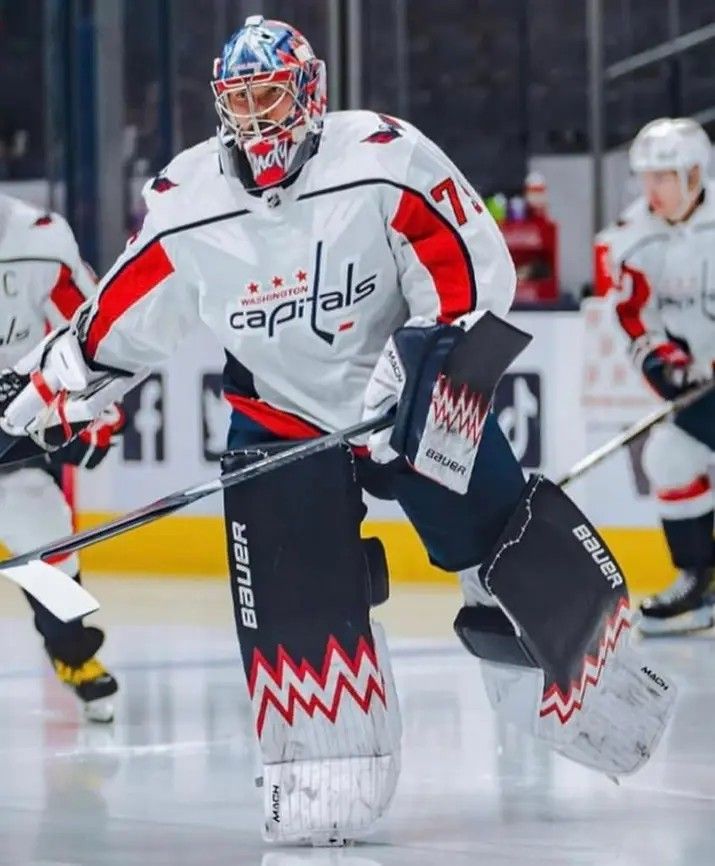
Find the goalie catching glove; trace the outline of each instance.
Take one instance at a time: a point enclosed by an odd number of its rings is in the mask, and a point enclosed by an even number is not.
[[[108,453],[112,436],[124,426],[124,415],[115,403],[138,379],[127,374],[110,373],[90,369],[86,363],[77,336],[66,328],[54,332],[13,367],[0,373],[0,463],[34,456],[43,452],[56,452],[60,461],[92,468]]]
[[[80,431],[78,435],[66,445],[62,447],[51,456],[59,463],[75,465],[81,468],[92,469],[99,465],[109,452],[112,446],[112,438],[123,430],[126,422],[126,416],[120,405],[113,403],[102,410],[98,418]]]
[[[368,444],[373,460],[384,464],[403,455],[419,473],[460,494],[466,494],[486,417],[491,408],[494,392],[502,374],[532,338],[489,312],[479,311],[463,317],[453,325],[440,325],[421,318],[414,318],[390,337],[376,365],[365,393],[363,419],[369,421],[395,408],[394,428],[371,434]]]

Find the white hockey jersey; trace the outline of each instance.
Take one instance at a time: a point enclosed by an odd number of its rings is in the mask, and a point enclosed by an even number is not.
[[[10,367],[42,339],[48,330],[70,319],[78,307],[93,294],[95,287],[93,277],[82,261],[71,229],[62,217],[54,213],[45,213],[17,199],[0,194],[0,369]]]
[[[615,309],[621,326],[631,341],[636,363],[640,365],[644,356],[655,347],[674,338],[685,343],[698,366],[708,369],[715,359],[715,182],[706,187],[702,202],[685,223],[670,224],[650,212],[644,199],[639,199],[628,208],[619,223],[604,230],[595,240],[602,267],[607,260],[617,292]]]
[[[475,308],[488,309],[503,317],[511,305],[515,286],[514,267],[501,234],[472,187],[443,153],[409,124],[367,111],[328,113],[318,152],[289,186],[251,196],[238,181],[222,173],[215,138],[181,153],[144,189],[148,211],[143,227],[101,282],[96,300],[77,317],[77,329],[89,360],[131,372],[167,358],[198,321],[206,323],[226,350],[225,394],[232,406],[283,437],[345,427],[360,419],[365,386],[389,334],[415,315],[447,323]]]

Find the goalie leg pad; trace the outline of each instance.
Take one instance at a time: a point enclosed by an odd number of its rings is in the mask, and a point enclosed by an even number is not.
[[[564,724],[555,718],[544,718],[541,712],[545,691],[543,670],[519,665],[483,660],[481,664],[481,673],[489,701],[501,718],[533,736],[546,742],[558,752],[573,761],[611,776],[631,774],[641,768],[652,756],[675,709],[677,689],[666,673],[645,660],[627,644],[607,662],[601,674],[599,682],[587,692],[578,712]]]
[[[354,838],[367,832],[389,805],[399,770],[399,711],[386,652],[382,651],[368,617],[371,599],[370,572],[358,529],[364,511],[350,451],[340,446],[273,471],[224,491],[230,572],[238,633],[264,768],[265,835],[268,840],[326,842]],[[224,469],[233,470],[265,456],[265,450],[233,452],[224,459]]]
[[[389,738],[394,745],[392,754],[334,758],[275,763],[264,766],[263,786],[265,823],[263,836],[272,841],[302,841],[307,835],[304,828],[310,827],[309,841],[316,846],[342,845],[346,840],[346,828],[350,828],[350,834],[369,831],[375,820],[375,804],[389,800],[394,792],[400,771],[399,746],[401,735],[401,721],[398,711],[387,715]],[[382,672],[386,697],[393,707],[397,707],[397,696],[391,671],[384,633],[380,624],[373,622],[372,628],[378,664]]]
[[[568,693],[573,682],[580,679],[585,656],[597,654],[598,648],[592,641],[601,639],[608,621],[612,622],[613,642],[629,627],[629,600],[624,578],[614,558],[595,529],[572,501],[555,485],[542,476],[534,476],[528,481],[520,503],[508,522],[492,554],[483,568],[485,588],[492,593],[513,623],[526,652],[544,672],[548,681]]]
[[[673,710],[675,688],[661,671],[644,661],[628,646],[631,611],[624,578],[608,547],[579,509],[558,487],[539,475],[530,479],[522,499],[484,568],[484,583],[511,622],[518,641],[535,668],[490,662],[483,663],[484,676],[494,684],[487,689],[493,705],[512,721],[575,760],[612,774],[633,772],[649,758]],[[619,724],[606,724],[609,716]]]

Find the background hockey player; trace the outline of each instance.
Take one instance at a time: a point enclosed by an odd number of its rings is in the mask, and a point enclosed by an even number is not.
[[[103,280],[96,298],[79,310],[68,333],[50,336],[33,361],[17,365],[1,419],[4,430],[20,436],[35,424],[38,378],[59,397],[109,375],[118,379],[166,358],[198,321],[208,325],[226,350],[224,392],[233,409],[225,468],[243,467],[290,441],[318,436],[394,410],[394,428],[371,437],[368,448],[335,447],[225,490],[227,549],[237,627],[263,764],[264,828],[267,839],[334,842],[363,835],[386,809],[394,791],[400,765],[400,718],[384,636],[369,610],[386,597],[386,569],[379,542],[359,539],[363,490],[398,499],[438,567],[463,573],[466,602],[455,624],[468,650],[483,658],[491,698],[498,710],[572,758],[612,774],[631,771],[647,759],[667,717],[674,689],[643,674],[625,648],[629,606],[622,574],[593,528],[563,492],[542,477],[527,482],[489,407],[498,378],[530,338],[503,321],[515,291],[514,268],[499,230],[468,182],[438,147],[405,122],[365,110],[326,114],[325,70],[304,37],[288,25],[254,16],[228,42],[214,67],[212,86],[221,123],[217,136],[179,155],[146,188],[148,213],[142,229]],[[589,712],[607,694],[609,711]],[[627,671],[627,698],[619,671]]]
[[[711,144],[704,130],[694,120],[662,118],[649,123],[636,137],[630,151],[630,165],[643,185],[643,196],[630,206],[621,222],[603,232],[619,293],[616,308],[618,320],[630,341],[633,360],[653,390],[669,401],[712,376],[715,357],[715,185],[707,180]],[[673,563],[680,571],[673,586],[643,602],[641,630],[649,635],[712,627],[713,553],[713,499],[709,471],[715,439],[715,395],[708,396],[653,430],[645,447],[642,462],[655,496]]]
[[[52,328],[68,321],[77,309],[96,289],[94,277],[82,261],[71,229],[62,217],[54,213],[44,213],[16,199],[2,195],[0,201],[0,369],[6,369],[15,363]],[[11,551],[19,553],[72,532],[72,513],[61,489],[62,464],[95,466],[108,451],[110,437],[115,426],[113,422],[99,423],[50,459],[46,457],[17,469],[0,467],[0,539]],[[34,613],[34,621],[59,679],[72,688],[83,703],[87,717],[99,721],[111,720],[112,709],[109,697],[117,691],[117,682],[94,656],[104,638],[100,629],[77,622],[67,624],[60,621],[31,597],[26,595]],[[79,562],[75,554],[54,561],[55,565],[79,582]]]

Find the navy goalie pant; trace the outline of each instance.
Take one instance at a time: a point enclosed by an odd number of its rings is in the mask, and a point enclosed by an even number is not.
[[[486,421],[468,491],[463,497],[416,473],[401,460],[383,466],[363,457],[357,457],[358,481],[367,492],[380,498],[397,500],[421,538],[432,563],[446,570],[454,571],[476,565],[492,550],[505,524],[516,507],[525,486],[523,473],[494,415],[490,413]],[[233,411],[227,442],[229,451],[278,442],[281,438],[238,411]]]

